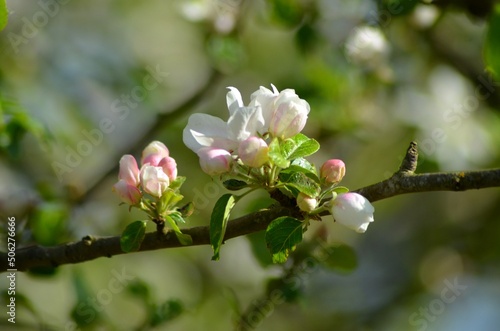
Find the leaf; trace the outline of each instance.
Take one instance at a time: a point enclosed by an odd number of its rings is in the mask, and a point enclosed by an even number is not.
[[[317,177],[317,171],[314,165],[312,164],[304,158],[302,157],[298,157],[300,158],[295,158],[291,163],[292,166],[296,166],[305,169],[311,173],[315,174]]]
[[[289,166],[290,162],[283,156],[278,138],[274,138],[271,142],[269,146],[269,150],[268,154],[271,161],[273,163],[277,166],[281,168],[286,168]]]
[[[294,188],[303,193],[311,197],[316,198],[320,193],[321,189],[317,182],[307,176],[302,172],[296,172],[284,172],[280,173],[279,178],[289,189]]]
[[[186,177],[182,176],[177,176],[175,180],[170,183],[169,188],[175,191],[181,188],[186,179]]]
[[[285,263],[290,252],[294,249],[296,245],[302,241],[302,237],[303,231],[302,227],[303,223],[295,218],[287,216],[283,216],[278,218],[271,222],[267,228],[265,237],[268,249],[271,251],[272,257],[274,263]]]
[[[168,215],[178,224],[179,223],[185,223],[185,220],[183,218],[181,213],[179,212],[173,212]]]
[[[131,223],[126,227],[121,236],[120,241],[120,245],[123,252],[129,252],[136,251],[139,249],[142,242],[145,236],[145,233],[147,221],[136,221]]]
[[[489,19],[488,31],[487,32],[483,50],[484,58],[487,68],[497,79],[500,77],[500,38],[498,38],[500,31],[500,4],[496,4],[494,8]]]
[[[356,253],[353,248],[347,245],[339,243],[328,247],[323,247],[317,255],[317,260],[325,267],[334,271],[345,273],[349,273],[353,271],[357,268],[357,257]]]
[[[304,157],[313,154],[319,150],[320,144],[315,140],[310,138],[300,133],[293,137],[286,140],[283,145],[283,155],[287,160],[291,160],[295,159],[299,157]]]
[[[179,202],[183,199],[183,196],[170,188],[168,188],[162,195],[159,201],[158,202],[158,210],[161,215],[170,210]]]
[[[180,316],[185,310],[183,303],[179,300],[175,299],[169,299],[161,305],[157,307],[152,311],[150,321],[150,326],[157,326],[164,323],[171,321]]]
[[[37,243],[46,246],[53,246],[59,244],[61,240],[64,240],[66,229],[66,223],[69,217],[68,207],[64,204],[55,202],[44,202],[39,204],[33,213],[32,218],[30,223],[33,236]]]
[[[0,0],[0,31],[4,29],[7,24],[8,20],[8,11],[5,0]]]
[[[212,212],[210,223],[210,242],[213,249],[214,253],[212,260],[219,260],[219,255],[220,247],[222,244],[230,214],[230,213],[236,202],[235,197],[231,194],[223,194],[216,203]]]
[[[183,234],[177,224],[178,223],[184,223],[182,216],[179,212],[175,212],[167,215],[165,215],[165,220],[170,226],[174,232],[177,238],[182,245],[192,245],[192,238],[191,236],[187,234]]]
[[[223,184],[226,189],[234,191],[242,189],[249,186],[248,185],[245,181],[243,181],[234,179],[230,179],[225,181],[224,180]]]
[[[191,236],[190,235],[175,231],[175,234],[177,238],[182,245],[188,246],[193,244],[193,241]]]

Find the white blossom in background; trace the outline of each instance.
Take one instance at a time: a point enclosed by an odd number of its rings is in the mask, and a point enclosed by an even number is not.
[[[361,26],[355,28],[348,37],[345,44],[345,49],[348,60],[356,64],[372,69],[374,69],[381,65],[385,65],[390,51],[390,47],[388,42],[381,30],[378,28],[370,26]]]
[[[188,20],[196,22],[205,21],[211,21],[216,31],[225,34],[231,32],[234,28],[239,15],[241,0],[196,0],[192,1],[185,1],[180,3],[180,12]]]
[[[440,12],[436,6],[428,4],[422,4],[416,6],[412,13],[410,18],[412,23],[419,28],[423,29],[431,27],[436,21],[439,16]]]

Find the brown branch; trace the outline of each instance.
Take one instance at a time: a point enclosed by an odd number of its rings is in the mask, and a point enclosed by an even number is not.
[[[416,143],[412,142],[398,171],[390,178],[375,184],[353,191],[365,196],[369,201],[373,202],[401,194],[434,191],[460,191],[493,187],[500,187],[500,169],[489,170],[445,173],[433,173],[415,174],[418,153]],[[39,267],[54,267],[65,264],[80,263],[102,257],[111,257],[115,255],[123,254],[120,247],[120,237],[93,237],[87,236],[80,241],[52,247],[32,246],[21,248],[16,251],[16,269],[22,271]],[[225,236],[225,240],[264,230],[272,220],[280,216],[295,215],[296,211],[290,207],[277,206],[273,208],[250,214],[231,221],[228,224]],[[162,236],[155,232],[147,234],[139,250],[144,251],[178,247],[182,246],[172,232]],[[202,226],[183,229],[183,233],[191,235],[194,245],[209,245],[209,226]],[[0,253],[0,273],[8,269],[6,253]]]

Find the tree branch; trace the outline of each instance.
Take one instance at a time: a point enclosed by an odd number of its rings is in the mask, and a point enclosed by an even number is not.
[[[500,187],[500,169],[443,173],[433,173],[415,174],[418,156],[416,143],[412,142],[398,171],[391,177],[383,181],[354,191],[364,196],[372,202],[403,194],[433,191],[461,191],[493,187]],[[20,271],[41,267],[55,267],[66,264],[84,262],[98,258],[124,254],[120,247],[120,237],[94,237],[88,236],[77,242],[68,243],[53,247],[43,247],[38,245],[26,247],[17,250],[15,267]],[[281,216],[292,215],[297,216],[296,208],[276,206],[271,208],[250,214],[231,221],[228,224],[225,236],[225,240],[264,230],[272,220]],[[153,232],[147,234],[139,250],[144,251],[178,247],[182,246],[172,232],[163,235]],[[193,245],[209,245],[209,226],[201,226],[182,230],[193,238]],[[7,253],[0,253],[0,273],[9,270]]]

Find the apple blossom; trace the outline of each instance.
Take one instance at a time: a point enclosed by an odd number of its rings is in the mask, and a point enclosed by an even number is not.
[[[163,194],[168,187],[170,183],[168,175],[164,172],[162,167],[157,167],[146,164],[140,169],[140,178],[142,187],[145,192],[151,194],[152,196],[159,197]]]
[[[331,183],[336,183],[340,182],[346,173],[346,169],[345,164],[342,160],[338,159],[330,159],[323,164],[320,169],[320,177],[326,181],[324,182]]]
[[[113,187],[113,191],[119,196],[121,200],[127,204],[131,205],[135,205],[139,203],[141,199],[142,195],[139,189],[135,186],[130,184],[124,179],[120,179]]]
[[[337,196],[330,204],[330,211],[336,221],[341,224],[359,233],[363,233],[366,231],[369,224],[374,221],[373,215],[374,211],[374,208],[368,200],[360,194],[354,193],[345,193]]]
[[[262,139],[258,137],[250,137],[240,143],[238,150],[238,155],[244,164],[251,167],[260,167],[264,164],[270,160],[268,154],[269,148],[266,142]]]
[[[141,164],[144,165],[148,163],[153,166],[157,166],[162,159],[169,156],[169,151],[167,147],[161,142],[157,141],[153,141],[143,150],[141,160]]]
[[[309,212],[313,211],[317,206],[317,200],[301,192],[300,192],[297,197],[297,204],[298,206],[302,211]]]
[[[158,163],[158,166],[162,168],[164,172],[168,177],[171,182],[177,178],[177,167],[176,160],[169,156],[164,158]]]
[[[230,171],[232,163],[232,159],[231,155],[227,150],[207,147],[200,149],[197,153],[199,157],[200,165],[203,171],[209,175],[213,176],[222,174]]]
[[[119,162],[119,176],[118,176],[120,180],[124,180],[128,184],[137,187],[139,184],[139,170],[136,159],[132,155],[123,155]]]

